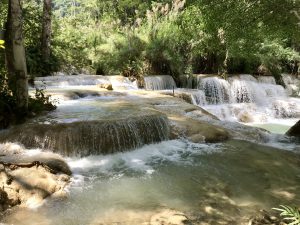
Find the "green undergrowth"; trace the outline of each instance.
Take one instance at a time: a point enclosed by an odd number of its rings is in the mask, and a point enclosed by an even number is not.
[[[46,95],[44,89],[36,89],[35,93],[33,97],[29,97],[28,102],[28,110],[26,111],[18,109],[17,105],[16,100],[7,86],[5,79],[0,79],[0,85],[1,89],[0,90],[0,129],[4,129],[9,127],[10,125],[17,124],[25,122],[29,118],[31,118],[38,115],[42,113],[42,112],[55,110],[56,108],[55,102],[50,99],[51,95]]]

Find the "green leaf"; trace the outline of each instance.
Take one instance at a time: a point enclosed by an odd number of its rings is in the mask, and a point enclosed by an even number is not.
[[[299,210],[295,207],[295,208],[289,206],[281,205],[279,206],[282,208],[274,208],[272,209],[281,212],[280,215],[283,219],[287,221],[292,221],[287,225],[300,225],[300,214]]]
[[[5,46],[4,48],[5,41],[4,40],[0,40],[0,48],[5,49]]]

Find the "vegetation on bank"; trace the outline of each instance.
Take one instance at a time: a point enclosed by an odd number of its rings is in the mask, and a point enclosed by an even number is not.
[[[8,80],[6,75],[7,73],[5,69],[2,69],[0,79],[0,129],[7,128],[10,124],[20,123],[24,122],[26,118],[31,117],[44,111],[50,111],[55,109],[56,107],[50,99],[50,96],[46,95],[43,89],[36,88],[34,96],[28,98],[28,105],[26,110],[18,106],[17,97],[13,93],[8,84]],[[4,48],[4,41],[0,39],[0,47]]]
[[[300,223],[300,212],[298,208],[296,207],[287,206],[283,205],[280,205],[280,208],[272,208],[275,210],[280,212],[280,216],[286,221],[287,221],[287,225],[299,225]]]
[[[226,73],[272,73],[279,83],[281,72],[298,73],[300,57],[300,24],[300,2],[293,0],[267,0],[263,1],[251,0],[242,1],[234,0],[221,1],[217,0],[121,0],[25,0],[3,0],[0,4],[0,39],[5,39],[7,43],[0,42],[0,58],[1,108],[2,112],[13,112],[22,117],[30,111],[39,111],[50,103],[41,91],[37,91],[38,100],[29,99],[26,78],[31,77],[48,75],[58,71],[65,71],[72,74],[89,72],[94,74],[121,74],[125,76],[133,76],[137,78],[150,74],[170,74],[177,80],[178,75],[197,73],[219,73],[226,77]],[[23,54],[15,55],[16,49]],[[19,59],[14,61],[15,56]]]
[[[141,76],[147,74],[169,74],[175,76],[192,73],[262,73],[268,70],[275,75],[283,71],[293,73],[298,72],[300,31],[298,14],[300,7],[299,1],[289,0],[270,0],[262,1],[250,0],[244,1],[230,0],[226,1],[212,0],[145,0],[107,0],[103,1],[95,0],[52,0],[50,16],[52,20],[51,35],[51,50],[46,61],[43,56],[43,50],[39,35],[43,30],[42,21],[45,16],[45,1],[49,4],[50,0],[29,0],[23,2],[24,32],[28,73],[33,76],[38,75],[48,75],[56,71],[65,70],[72,73],[81,72],[81,68],[97,74],[122,74],[126,76]],[[7,6],[4,2],[1,6],[0,24],[4,23]]]

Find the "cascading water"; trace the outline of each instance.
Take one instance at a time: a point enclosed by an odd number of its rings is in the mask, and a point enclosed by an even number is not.
[[[138,88],[137,82],[135,81],[130,81],[129,78],[121,76],[108,76],[109,81],[111,82],[112,86],[115,90],[137,90]]]
[[[256,78],[250,75],[244,74],[242,75],[229,77],[228,81],[215,76],[207,76],[203,75],[191,76],[181,76],[182,83],[189,87],[192,85],[187,80],[193,80],[196,76],[198,92],[194,89],[177,89],[173,92],[167,92],[181,98],[188,102],[202,107],[220,119],[223,120],[235,121],[247,123],[268,123],[278,119],[293,118],[297,119],[300,115],[300,100],[295,98],[292,99],[288,97],[288,90],[280,85],[276,85],[275,78],[268,76],[261,76]],[[165,85],[165,81],[155,80],[158,82],[156,86],[161,88]],[[292,119],[289,123],[291,125],[296,120]],[[293,82],[290,77],[289,83]]]
[[[283,74],[282,77],[282,79],[286,87],[286,89],[289,95],[298,96],[300,96],[300,80],[288,74]]]
[[[207,102],[210,104],[220,104],[227,103],[231,102],[230,85],[226,80],[218,78],[219,77],[210,77],[204,78],[202,79],[198,77],[198,89],[203,90],[205,94]]]
[[[196,144],[180,140],[174,140],[145,146],[134,151],[109,155],[90,156],[83,158],[71,158],[67,159],[73,173],[73,178],[69,188],[70,194],[63,200],[56,199],[47,201],[45,205],[34,210],[19,209],[10,211],[0,221],[5,224],[26,225],[56,224],[61,225],[97,225],[101,224],[144,225],[170,224],[182,214],[194,224],[248,224],[250,218],[257,214],[257,209],[270,209],[281,204],[283,200],[296,205],[300,202],[295,196],[299,196],[300,192],[299,182],[296,178],[299,174],[299,164],[298,155],[292,152],[280,150],[243,141],[235,140],[220,144]],[[170,215],[171,209],[176,212]]]
[[[289,92],[280,85],[276,85],[274,78],[269,76],[261,76],[257,79],[250,75],[243,75],[229,77],[228,82],[218,77],[208,77],[198,76],[198,89],[202,90],[205,94],[207,102],[200,104],[193,100],[193,104],[201,106],[208,111],[222,120],[236,121],[248,123],[263,123],[272,121],[283,118],[300,118],[300,100],[295,98],[292,99],[288,97],[287,92]],[[294,123],[293,119],[290,123]]]
[[[0,223],[22,225],[58,224],[71,225],[121,224],[128,225],[153,224],[167,224],[171,219],[188,218],[192,224],[248,224],[249,218],[256,214],[258,208],[270,209],[279,205],[284,200],[296,205],[300,202],[296,197],[300,192],[297,177],[299,173],[299,162],[297,153],[277,149],[239,140],[231,140],[224,143],[212,144],[197,144],[184,139],[166,141],[170,135],[169,121],[165,115],[153,109],[161,108],[153,106],[169,107],[171,116],[174,110],[188,104],[186,112],[195,113],[195,107],[177,99],[143,91],[135,96],[133,92],[109,92],[104,90],[97,92],[98,88],[78,91],[72,88],[72,93],[77,93],[79,99],[70,98],[61,102],[56,111],[32,120],[25,124],[1,133],[0,141],[17,141],[28,147],[38,147],[43,149],[24,150],[24,154],[31,155],[35,152],[50,149],[65,155],[73,173],[72,181],[68,188],[70,195],[65,199],[49,199],[46,204],[34,210],[20,208],[14,209],[0,218]],[[269,83],[259,83],[249,76],[238,77],[237,87],[247,91],[247,95],[251,97],[251,102],[241,99],[239,104],[235,99],[231,90],[233,84],[219,78],[204,78],[207,85],[200,85],[201,90],[176,89],[175,94],[186,93],[195,105],[202,105],[216,115],[219,108],[225,119],[235,116],[245,120],[261,112],[261,117],[277,112],[278,116],[292,116],[298,106],[294,99],[287,99],[279,86]],[[266,100],[264,104],[258,104],[259,100],[252,92],[256,92],[260,88]],[[258,87],[241,88],[241,80],[243,84],[250,82]],[[8,151],[14,154],[20,150],[13,144]],[[240,133],[246,128],[239,124],[242,128],[234,130]],[[155,84],[158,88],[169,86],[164,84]],[[213,94],[219,100],[210,101]],[[129,152],[116,152],[134,149]],[[87,156],[82,159],[76,156]],[[284,105],[289,100],[289,106]],[[116,83],[121,82],[118,77]],[[183,116],[179,120],[188,118]],[[64,87],[61,92],[67,91]],[[59,78],[61,83],[64,78]],[[217,123],[222,121],[212,120]],[[294,145],[291,149],[297,149]],[[252,132],[258,130],[253,128]]]
[[[258,94],[255,90],[255,83],[252,81],[245,80],[241,80],[237,79],[238,80],[233,80],[231,83],[231,89],[233,96],[234,102],[239,103],[252,103],[259,99],[260,94],[264,93],[259,89],[256,89],[260,92]],[[262,95],[262,99],[266,96]]]
[[[171,76],[167,75],[160,75],[156,76],[148,76],[144,77],[145,85],[145,89],[148,90],[166,90],[176,88],[176,84],[174,80]]]
[[[260,76],[256,79],[261,83],[263,83],[276,85],[276,81],[274,77],[272,76]]]
[[[129,90],[134,90],[138,89],[137,84],[138,83],[130,81],[127,77],[119,76],[112,76],[90,75],[67,75],[65,76],[57,76],[43,77],[39,77],[35,78],[35,86],[39,88],[48,87],[57,87],[80,86],[89,86],[103,84],[111,84],[114,89]]]
[[[29,148],[37,148],[48,149],[66,156],[81,156],[105,154],[123,151],[137,148],[147,144],[159,142],[164,140],[168,140],[170,131],[168,119],[164,115],[158,114],[152,114],[133,118],[98,121],[81,121],[70,123],[44,124],[33,124],[22,127],[18,127],[15,129],[11,129],[6,133],[2,134],[0,140],[3,141],[18,142]]]
[[[92,75],[69,75],[65,76],[59,76],[39,77],[35,78],[35,86],[37,87],[41,87],[45,86],[48,87],[55,86],[59,87],[72,86],[80,86],[93,85],[109,83],[110,82],[108,76]]]
[[[197,105],[202,106],[207,104],[205,93],[201,90],[197,90],[199,91],[191,92],[192,103],[195,105]]]

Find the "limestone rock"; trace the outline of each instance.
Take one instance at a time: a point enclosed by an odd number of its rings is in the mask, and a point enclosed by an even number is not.
[[[291,136],[297,137],[300,138],[300,119],[296,124],[287,131],[286,135]]]
[[[66,162],[58,155],[51,153],[42,153],[44,152],[30,154],[26,154],[26,152],[20,145],[9,143],[4,144],[0,144],[0,211],[3,211],[11,207],[18,205],[26,207],[36,207],[42,204],[47,197],[54,196],[60,198],[65,196],[65,186],[69,183],[71,172]]]
[[[111,91],[112,90],[113,90],[112,84],[106,83],[102,84],[99,84],[98,87],[101,88],[106,89]]]
[[[260,210],[255,217],[250,220],[248,224],[251,225],[286,225],[286,223],[280,218],[264,210]]]
[[[3,210],[13,206],[20,205],[26,207],[36,207],[42,204],[44,199],[51,196],[55,193],[57,197],[64,196],[65,193],[64,188],[68,184],[70,177],[66,175],[63,176],[51,173],[45,168],[41,166],[38,167],[34,166],[29,168],[11,168],[7,167],[0,172],[0,182],[3,186],[0,192],[1,198],[0,207]]]
[[[230,137],[229,132],[223,128],[220,127],[215,125],[212,125],[206,122],[178,116],[171,116],[173,117],[169,117],[170,121],[173,123],[172,130],[171,134],[172,133],[171,137],[177,137],[184,136],[191,141],[197,143],[202,143],[206,142],[209,143],[213,143],[228,140]]]
[[[166,209],[152,216],[150,221],[150,225],[163,225],[161,224],[168,225],[183,225],[187,224],[188,220],[187,216],[186,216],[181,212],[176,211],[174,210]]]

